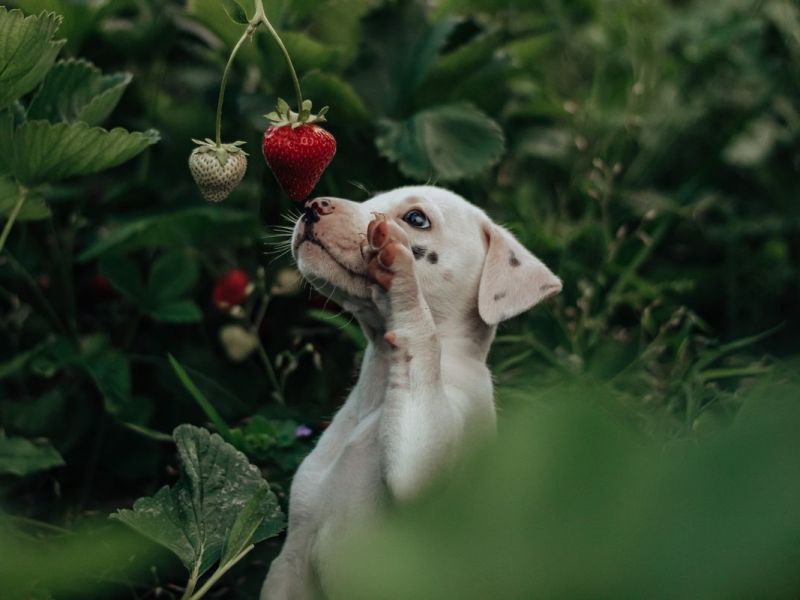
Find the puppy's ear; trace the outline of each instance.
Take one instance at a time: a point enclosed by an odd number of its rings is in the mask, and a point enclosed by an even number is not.
[[[543,300],[559,293],[562,288],[562,283],[544,264],[526,249],[507,230],[489,222],[483,228],[488,247],[479,288],[478,305],[480,317],[489,325],[493,325],[522,313]]]

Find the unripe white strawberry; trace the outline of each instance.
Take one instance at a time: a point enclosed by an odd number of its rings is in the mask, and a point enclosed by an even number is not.
[[[238,141],[231,144],[224,144],[218,145],[207,137],[205,141],[193,140],[199,146],[194,149],[189,158],[189,168],[196,183],[205,199],[212,202],[219,202],[226,199],[231,192],[238,186],[245,174],[247,167],[247,154],[239,147],[245,143]]]

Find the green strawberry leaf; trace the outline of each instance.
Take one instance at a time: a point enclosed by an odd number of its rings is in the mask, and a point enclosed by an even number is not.
[[[141,411],[139,404],[134,402],[132,391],[131,373],[129,360],[122,352],[109,347],[101,352],[97,352],[85,357],[84,362],[84,367],[94,382],[103,397],[105,407],[109,414],[121,421],[139,423],[149,416],[149,411]]]
[[[324,101],[334,106],[337,120],[353,121],[361,124],[369,120],[370,113],[360,96],[348,82],[338,76],[318,71],[314,71],[305,76],[302,81],[303,91],[310,96]],[[328,112],[323,108],[317,115],[323,116]]]
[[[62,37],[66,39],[65,50],[71,55],[77,55],[84,40],[91,32],[97,30],[98,21],[111,10],[118,7],[120,3],[116,0],[17,0],[16,4],[28,14],[39,14],[44,11],[53,11],[64,18],[58,31]]]
[[[139,268],[135,261],[129,257],[116,254],[104,256],[99,263],[99,270],[109,281],[116,291],[139,305],[146,304],[147,296]]]
[[[184,247],[188,245],[201,245],[206,248],[216,245],[249,245],[261,235],[261,228],[251,213],[215,207],[203,206],[178,210],[172,212],[147,216],[115,226],[108,235],[88,247],[79,257],[79,261],[83,262],[96,258],[113,251],[129,250],[143,247],[154,248]]]
[[[181,479],[171,487],[164,486],[152,497],[141,498],[134,503],[132,510],[119,510],[111,518],[118,520],[176,554],[189,572],[201,575],[224,556],[227,562],[238,554],[237,550],[259,542],[278,533],[284,527],[284,518],[276,498],[256,467],[250,464],[245,456],[223,440],[220,436],[191,425],[182,425],[175,429],[173,436],[177,444],[181,465]]]
[[[0,148],[9,149],[13,148],[13,144],[15,124],[15,119],[14,114],[11,109],[0,111]],[[13,166],[11,151],[0,152],[0,175],[11,175]]]
[[[451,181],[479,175],[493,165],[500,159],[505,147],[503,132],[497,123],[482,112],[468,104],[449,104],[426,109],[403,121],[384,119],[379,122],[379,134],[376,140],[377,148],[382,155],[396,164],[406,176],[420,180],[431,180]]]
[[[281,36],[296,68],[300,72],[306,72],[313,69],[327,70],[335,67],[339,60],[340,51],[337,47],[325,44],[305,33],[293,31],[283,31]]]
[[[232,526],[225,541],[220,561],[221,566],[232,563],[252,545],[251,541],[265,518],[269,517],[268,511],[270,507],[267,490],[263,489],[254,494],[237,517]]]
[[[57,450],[48,442],[36,444],[24,438],[16,437],[6,437],[4,432],[0,429],[0,475],[7,474],[25,476],[65,464],[63,459]]]
[[[61,17],[53,13],[43,13],[37,16],[25,16],[19,9],[9,10],[4,6],[0,6],[0,82],[0,108],[4,108],[33,89],[45,77],[66,40],[52,40],[61,22]]]
[[[153,266],[146,288],[142,280],[140,269],[133,259],[116,253],[104,255],[99,262],[100,271],[120,294],[132,301],[152,318],[158,321],[174,323],[190,323],[202,321],[202,310],[192,301],[178,299],[195,284],[199,275],[197,264],[180,251],[165,254]]]
[[[28,366],[29,363],[38,356],[53,343],[53,338],[48,338],[29,350],[23,351],[18,353],[9,360],[5,362],[0,363],[0,380],[10,377],[18,373]]]
[[[193,301],[187,300],[179,300],[177,301],[171,301],[164,304],[148,308],[147,313],[154,319],[158,321],[181,324],[182,323],[194,323],[202,321],[203,315],[201,310]]]
[[[99,125],[112,113],[133,76],[127,73],[118,73],[104,76],[101,71],[88,61],[71,59],[57,62],[44,79],[42,85],[34,96],[28,109],[27,116],[29,120],[45,119],[51,121],[82,121],[92,125]]]
[[[229,18],[233,21],[240,24],[248,24],[248,19],[244,10],[236,0],[222,0],[222,5]]]
[[[74,176],[95,173],[121,164],[129,160],[159,140],[159,134],[154,130],[131,133],[121,128],[116,128],[110,131],[81,122],[52,124],[47,121],[27,121],[19,126],[14,134],[13,155],[13,166],[15,175],[20,182],[29,186],[44,182],[53,182]]]
[[[419,87],[429,74],[457,23],[456,18],[444,18],[432,23],[428,20],[424,3],[407,2],[399,5],[397,10],[381,10],[364,24],[366,31],[361,45],[363,56],[369,56],[368,64],[364,64],[348,78],[361,95],[374,114],[393,116],[405,115],[415,105],[414,96]]]
[[[156,261],[151,270],[147,287],[147,295],[151,303],[155,305],[161,305],[167,302],[176,300],[191,290],[199,276],[199,270],[197,262],[193,260],[184,252],[179,249],[165,254]]]
[[[49,216],[51,212],[40,193],[31,189],[17,217],[17,221],[30,221],[43,219]],[[5,218],[11,213],[16,203],[20,193],[18,185],[13,181],[7,178],[0,176],[0,218]]]

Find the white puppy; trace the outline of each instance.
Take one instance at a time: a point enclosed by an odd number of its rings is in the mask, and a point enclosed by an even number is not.
[[[404,187],[360,203],[321,197],[306,203],[306,211],[295,226],[292,248],[300,272],[322,293],[328,295],[356,317],[369,341],[356,385],[311,454],[300,465],[291,488],[288,533],[284,548],[272,565],[261,594],[261,600],[302,600],[329,595],[338,544],[346,533],[378,514],[388,502],[409,500],[433,478],[452,465],[466,439],[495,429],[495,412],[491,377],[485,363],[497,324],[524,311],[561,290],[562,282],[508,232],[492,222],[485,213],[455,194],[437,187]]]

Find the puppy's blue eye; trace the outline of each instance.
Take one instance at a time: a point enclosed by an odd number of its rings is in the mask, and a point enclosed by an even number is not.
[[[420,229],[428,229],[431,227],[431,223],[427,216],[421,210],[414,209],[406,213],[403,217],[403,221],[404,221],[413,227]]]

